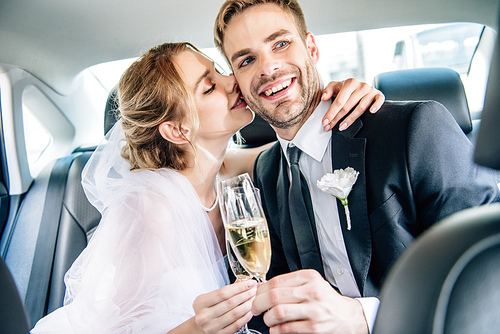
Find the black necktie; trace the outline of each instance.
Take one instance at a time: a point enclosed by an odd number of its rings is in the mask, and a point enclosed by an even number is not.
[[[291,179],[289,191],[289,196],[290,212],[292,221],[301,221],[305,222],[309,220],[309,217],[304,201],[302,189],[302,183],[306,182],[298,164],[302,151],[296,146],[289,146],[287,149],[287,153],[289,158],[291,175]]]
[[[322,272],[322,266],[317,246],[316,235],[313,230],[315,228],[313,212],[309,212],[305,200],[305,195],[310,202],[310,197],[307,182],[300,170],[298,163],[302,151],[296,146],[286,148],[290,163],[291,179],[289,191],[289,208],[292,226],[303,268],[311,268]]]

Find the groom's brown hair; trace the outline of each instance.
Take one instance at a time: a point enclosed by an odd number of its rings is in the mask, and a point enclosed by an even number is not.
[[[296,0],[227,0],[221,7],[215,21],[214,32],[214,42],[216,46],[223,55],[226,56],[223,47],[223,41],[226,28],[232,18],[242,13],[247,9],[255,5],[264,4],[276,4],[286,13],[290,14],[304,43],[308,32],[303,12],[299,4]]]

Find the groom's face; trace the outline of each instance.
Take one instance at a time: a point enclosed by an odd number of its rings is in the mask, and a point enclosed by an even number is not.
[[[235,75],[247,104],[259,115],[277,129],[286,129],[296,126],[300,127],[311,111],[311,106],[319,91],[319,82],[316,70],[314,66],[318,59],[317,47],[312,34],[307,34],[305,42],[301,37],[291,15],[285,12],[278,6],[274,4],[260,4],[246,9],[244,12],[233,17],[226,27],[223,43],[224,51],[232,66]]]

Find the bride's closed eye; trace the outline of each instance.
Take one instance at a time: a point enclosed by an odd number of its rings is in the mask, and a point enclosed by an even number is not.
[[[214,91],[215,87],[215,84],[211,84],[213,85],[207,90],[202,93],[205,95],[207,95]]]

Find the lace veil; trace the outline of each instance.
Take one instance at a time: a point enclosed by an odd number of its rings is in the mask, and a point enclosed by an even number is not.
[[[165,333],[193,316],[192,303],[198,295],[212,291],[229,283],[223,257],[211,223],[193,187],[183,175],[171,169],[130,171],[128,163],[119,154],[124,141],[123,129],[120,120],[108,134],[92,156],[82,173],[82,183],[88,199],[101,213],[102,219],[87,247],[76,260],[65,276],[66,292],[63,306],[38,322],[31,333]]]

